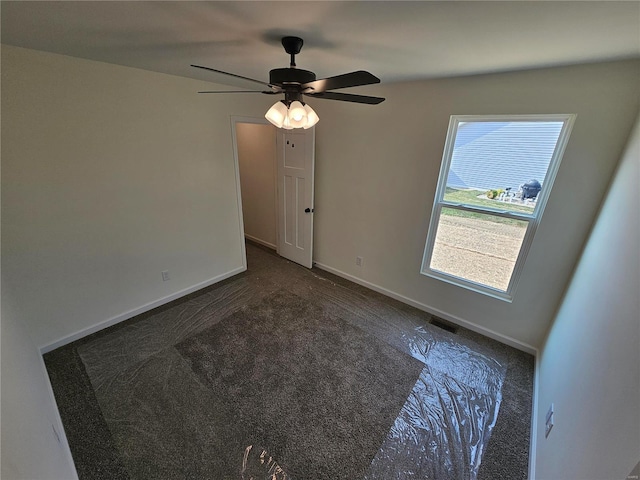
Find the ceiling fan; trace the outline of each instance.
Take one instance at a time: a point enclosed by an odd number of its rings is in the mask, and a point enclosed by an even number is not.
[[[303,39],[293,36],[284,36],[281,41],[285,50],[290,56],[290,68],[280,68],[269,70],[269,83],[247,77],[199,65],[190,65],[193,67],[226,75],[243,80],[257,83],[268,88],[261,90],[238,90],[202,91],[197,93],[260,93],[272,95],[284,93],[284,99],[273,105],[265,115],[268,120],[277,127],[286,129],[299,128],[310,128],[318,122],[319,118],[313,109],[303,101],[303,96],[314,98],[335,100],[374,105],[383,102],[385,98],[335,92],[331,90],[379,83],[380,79],[366,71],[356,71],[332,77],[317,80],[314,72],[296,68],[295,57],[300,51],[303,45]]]

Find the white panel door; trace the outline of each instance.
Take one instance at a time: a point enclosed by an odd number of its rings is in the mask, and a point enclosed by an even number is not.
[[[315,127],[307,130],[298,129],[294,130],[278,130],[277,142],[278,174],[278,207],[279,211],[278,240],[278,253],[282,256],[308,268],[312,268],[313,230],[313,209],[315,133]]]

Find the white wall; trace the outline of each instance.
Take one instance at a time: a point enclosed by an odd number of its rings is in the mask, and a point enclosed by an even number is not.
[[[470,327],[492,331],[533,347],[539,347],[550,324],[638,110],[639,62],[614,62],[610,63],[359,88],[358,93],[386,96],[386,102],[376,106],[360,105],[316,99],[310,102],[321,118],[317,127],[315,223],[315,261],[339,271],[401,295],[432,311],[437,311],[454,320],[470,322]],[[449,119],[451,114],[504,114],[577,113],[577,119],[552,192],[512,303],[501,301],[424,276],[419,273]],[[355,265],[356,256],[364,256],[364,266],[360,268]]]
[[[236,123],[236,133],[242,195],[242,205],[245,235],[275,249],[277,242],[276,203],[276,128],[269,124],[247,123]]]
[[[232,115],[260,117],[273,101],[267,97],[222,95],[197,96],[197,90],[210,89],[212,84],[128,68],[2,45],[2,434],[2,479],[70,478],[71,468],[53,439],[54,406],[48,392],[38,348],[184,291],[242,270],[244,260],[230,119]],[[163,283],[160,273],[169,269],[171,280]]]
[[[212,84],[123,67],[12,47],[2,47],[2,236],[3,269],[37,346],[46,345],[84,328],[186,289],[243,269],[243,255],[230,122],[230,115],[261,116],[270,100],[238,95],[198,96],[195,92]],[[161,273],[169,269],[171,280],[163,283]]]
[[[640,459],[640,224],[638,187],[640,180],[640,116],[633,134],[556,318],[541,353],[539,371],[536,477],[540,480],[574,479],[578,480],[625,479]],[[555,408],[555,424],[548,438],[544,438],[544,420],[551,401]]]
[[[19,313],[10,305],[11,301],[3,290],[2,307],[1,363],[2,397],[0,413],[2,420],[1,438],[2,452],[0,477],[5,480],[68,480],[77,478],[70,454],[64,443],[58,443],[54,427],[59,435],[63,435],[63,430],[54,404],[43,364],[37,348],[25,330],[25,325],[20,319]]]

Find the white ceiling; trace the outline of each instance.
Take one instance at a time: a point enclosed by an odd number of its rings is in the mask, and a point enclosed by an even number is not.
[[[1,33],[2,43],[221,83],[229,83],[227,77],[190,68],[190,63],[199,64],[266,81],[270,69],[288,66],[289,57],[280,45],[280,37],[291,34],[302,37],[305,43],[297,62],[298,67],[314,71],[319,78],[361,69],[368,70],[387,82],[515,70],[636,57],[640,57],[640,1],[578,1],[474,1],[406,2],[394,1],[252,2],[128,1],[92,2],[56,2],[1,1]]]

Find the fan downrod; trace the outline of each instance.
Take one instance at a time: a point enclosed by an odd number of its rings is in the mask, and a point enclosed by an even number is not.
[[[292,56],[289,68],[280,68],[271,70],[269,74],[271,85],[282,85],[284,89],[292,93],[295,92],[300,93],[299,85],[315,81],[316,79],[315,73],[302,69],[296,68],[295,59],[295,55],[299,53],[303,45],[303,39],[293,36],[284,36],[281,40],[283,46],[286,52]]]
[[[292,36],[286,36],[281,39],[281,42],[286,52],[291,55],[290,67],[295,67],[295,56],[300,52],[303,45],[303,39],[298,37]]]

